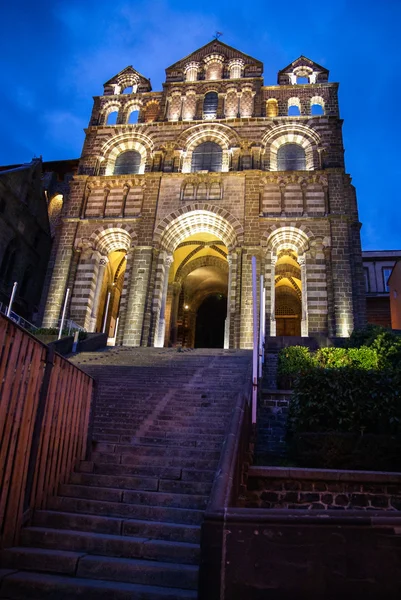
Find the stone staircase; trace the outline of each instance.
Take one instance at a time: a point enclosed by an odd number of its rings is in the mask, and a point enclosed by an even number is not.
[[[50,498],[46,510],[36,510],[29,526],[23,529],[20,546],[3,551],[0,572],[0,599],[65,599],[129,600],[197,599],[200,528],[215,474],[227,426],[237,393],[248,380],[251,355],[248,351],[198,350],[178,352],[174,349],[117,348],[77,356],[73,361],[97,379],[98,384],[93,422],[93,449],[88,461],[81,462],[68,483],[60,486],[57,497]]]

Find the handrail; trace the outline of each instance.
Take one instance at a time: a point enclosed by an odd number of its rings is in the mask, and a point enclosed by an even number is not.
[[[46,507],[47,498],[56,493],[58,486],[67,480],[77,461],[86,459],[88,430],[93,386],[93,379],[5,316],[0,315],[0,547],[6,547],[17,543],[22,525],[32,509]]]

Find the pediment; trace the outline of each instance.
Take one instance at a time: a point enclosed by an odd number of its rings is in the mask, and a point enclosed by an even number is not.
[[[127,87],[137,85],[137,92],[151,91],[151,85],[150,80],[145,77],[132,67],[132,66],[128,66],[110,79],[104,84],[105,93],[114,88],[118,86],[122,92],[124,87]]]
[[[245,67],[246,72],[254,74],[254,76],[261,76],[263,72],[263,63],[256,59],[218,40],[213,40],[181,59],[166,69],[167,80],[169,80],[169,75],[182,72],[186,65],[191,62],[203,63],[206,57],[215,54],[222,56],[224,62],[228,62],[233,59],[238,59],[242,60]]]
[[[328,81],[329,70],[315,62],[302,55],[286,67],[278,72],[278,84],[288,84],[291,75],[296,74],[303,76],[313,73],[315,74],[313,83],[318,83]]]

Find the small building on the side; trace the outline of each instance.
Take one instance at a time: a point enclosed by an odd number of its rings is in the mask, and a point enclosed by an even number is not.
[[[26,320],[35,321],[38,313],[41,295],[51,248],[51,239],[46,198],[42,185],[42,160],[34,158],[30,163],[0,168],[0,307],[4,310],[8,306],[14,282],[17,282],[17,289],[13,305],[13,311]]]
[[[371,251],[363,251],[362,254],[365,282],[367,323],[396,328],[392,322],[390,306],[390,294],[389,279],[396,262],[401,259],[401,250],[375,250]],[[401,294],[401,286],[398,286],[399,294]]]
[[[395,264],[393,268],[390,276],[388,280],[389,293],[390,299],[391,322],[392,328],[397,330],[401,330],[401,258],[399,258]]]

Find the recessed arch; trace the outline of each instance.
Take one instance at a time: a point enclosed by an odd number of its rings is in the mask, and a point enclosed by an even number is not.
[[[240,146],[240,141],[238,135],[233,129],[227,126],[215,123],[196,125],[189,128],[181,134],[177,141],[177,147],[184,149],[184,158],[182,168],[182,172],[187,173],[191,172],[192,154],[195,148],[200,144],[206,142],[213,142],[218,144],[222,149],[222,164],[221,171],[226,172],[229,170],[229,152],[230,148]]]
[[[141,154],[141,162],[138,173],[142,175],[145,171],[145,166],[149,156],[153,150],[153,141],[147,136],[139,132],[134,133],[130,132],[115,136],[106,142],[102,148],[101,153],[102,167],[104,165],[105,175],[112,175],[114,171],[115,162],[118,155],[128,150],[135,150]]]
[[[243,238],[243,232],[242,225],[231,215],[226,211],[207,204],[195,204],[187,207],[183,207],[171,215],[163,219],[156,227],[154,237],[154,243],[160,244],[161,248],[171,253],[175,250],[179,243],[189,236],[202,232],[211,234],[222,240],[229,250],[241,243]]]
[[[290,249],[296,252],[300,255],[307,251],[310,245],[310,241],[312,234],[309,237],[303,229],[293,226],[283,226],[285,227],[280,227],[266,234],[266,240],[265,244],[268,250],[270,250],[276,254],[284,249]]]
[[[93,231],[89,238],[89,242],[90,246],[104,255],[117,250],[125,250],[127,253],[137,242],[137,236],[133,229],[127,225],[122,223],[120,224],[103,226]],[[76,247],[82,246],[84,241],[82,238],[77,240]]]
[[[321,147],[321,143],[320,136],[312,129],[300,124],[291,123],[268,129],[262,139],[262,143],[270,160],[270,171],[278,171],[277,158],[278,149],[285,144],[298,144],[305,150],[306,160],[306,170],[313,170],[319,167],[318,161],[317,148]]]

